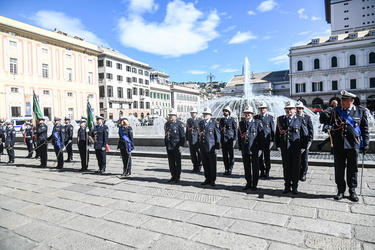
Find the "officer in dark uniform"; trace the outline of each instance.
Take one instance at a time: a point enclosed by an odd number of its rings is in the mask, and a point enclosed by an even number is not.
[[[260,113],[254,116],[254,119],[257,119],[261,121],[263,126],[264,140],[263,146],[262,153],[259,158],[259,160],[260,178],[269,179],[269,174],[271,166],[270,155],[270,149],[273,147],[275,132],[274,117],[271,115],[267,113],[267,104],[264,102],[260,102],[258,108],[258,109]]]
[[[237,135],[237,122],[235,118],[231,117],[230,118],[231,110],[229,106],[228,106],[223,109],[223,113],[224,117],[220,119],[219,125],[220,123],[221,141],[221,145],[225,170],[224,175],[231,175],[234,163],[234,144],[236,143]]]
[[[296,112],[298,116],[302,117],[304,119],[307,126],[308,134],[308,141],[306,150],[301,154],[301,162],[300,177],[300,181],[306,181],[306,176],[308,168],[308,159],[309,149],[313,141],[314,133],[314,131],[312,121],[310,116],[304,113],[304,106],[302,102],[298,101],[296,105],[297,112]]]
[[[36,144],[37,148],[36,153],[40,158],[41,163],[38,167],[46,167],[47,165],[48,154],[47,153],[48,147],[48,143],[47,139],[48,137],[47,133],[48,129],[47,125],[45,123],[45,117],[39,117],[38,120],[39,125],[38,123],[36,130]]]
[[[5,123],[7,126],[5,136],[5,147],[7,151],[8,157],[9,155],[9,161],[6,163],[14,163],[14,159],[15,155],[14,151],[14,147],[16,135],[16,132],[11,121],[9,121]]]
[[[29,154],[25,157],[28,158],[32,158],[34,145],[34,132],[32,126],[33,125],[29,122],[26,122],[26,127],[24,131],[24,136],[27,147],[28,153]]]
[[[201,152],[203,166],[204,170],[205,180],[201,185],[205,185],[210,184],[213,188],[215,185],[217,169],[217,154],[216,150],[220,150],[220,145],[221,137],[220,132],[219,123],[212,119],[211,120],[212,113],[210,107],[205,107],[202,113],[204,115],[204,119],[200,122],[198,126],[199,136],[199,145]]]
[[[168,183],[177,183],[180,181],[181,169],[181,156],[180,147],[184,147],[185,137],[185,133],[184,126],[182,122],[177,120],[177,114],[175,110],[171,109],[169,113],[169,121],[166,122],[164,126],[165,134],[165,144],[167,152],[168,158],[169,168],[172,176]]]
[[[301,154],[306,150],[307,144],[307,140],[308,136],[307,127],[304,119],[300,117],[295,114],[295,103],[292,101],[287,101],[284,109],[287,115],[279,116],[277,119],[277,124],[275,140],[276,146],[277,148],[281,148],[282,163],[283,167],[283,171],[285,186],[283,193],[287,193],[291,191],[292,187],[292,193],[296,195],[298,194],[298,183],[300,176]]]
[[[58,162],[58,164],[56,168],[59,169],[63,168],[64,162],[63,156],[65,137],[65,129],[63,125],[61,123],[61,118],[55,116],[54,120],[55,124],[53,128],[52,134],[48,137],[47,141],[51,141],[52,139],[52,143],[54,147],[55,154],[57,158]]]
[[[124,117],[120,119],[119,130],[119,138],[118,147],[120,150],[123,163],[123,172],[122,176],[127,177],[131,175],[132,162],[131,159],[131,153],[134,148],[133,130],[132,129],[127,118]]]
[[[247,190],[251,188],[254,191],[256,191],[259,178],[259,157],[262,153],[263,145],[264,144],[263,125],[260,120],[253,119],[253,109],[251,106],[247,106],[243,112],[246,119],[239,123],[238,134],[238,143],[239,149],[242,153],[245,176],[247,183],[243,190]]]
[[[87,171],[88,169],[89,153],[88,144],[89,146],[89,142],[88,137],[90,132],[91,133],[86,126],[86,120],[81,120],[80,123],[80,128],[78,129],[77,136],[77,140],[78,146],[81,162],[81,167],[80,171]]]
[[[198,113],[196,108],[195,108],[191,111],[190,112],[191,116],[192,117],[187,120],[186,133],[186,139],[189,145],[190,154],[192,163],[193,163],[193,169],[190,171],[193,173],[198,173],[201,171],[202,165],[201,154],[199,149],[198,140],[199,135],[198,132],[198,126],[199,122],[203,119],[197,117],[197,112]]]
[[[95,138],[95,142],[94,147],[96,156],[98,163],[99,169],[95,172],[101,174],[105,172],[106,170],[106,147],[108,143],[109,130],[107,126],[104,123],[104,118],[100,116],[96,117],[97,124],[94,129]]]
[[[65,140],[64,144],[68,155],[67,161],[66,159],[65,162],[71,162],[73,159],[73,150],[72,146],[73,134],[73,125],[71,124],[71,120],[69,117],[65,117]]]
[[[0,123],[0,157],[1,159],[1,155],[3,154],[4,147],[4,144],[3,144],[5,140],[5,131],[3,123]]]
[[[368,120],[366,111],[363,107],[354,105],[354,101],[355,95],[345,90],[341,91],[341,107],[335,107],[327,120],[326,125],[330,126],[333,142],[333,146],[335,173],[335,181],[338,189],[338,193],[334,198],[337,200],[341,200],[344,196],[346,187],[345,176],[345,168],[346,170],[346,179],[350,194],[349,199],[355,202],[359,200],[356,194],[358,165],[358,159],[359,149],[363,154],[368,150],[369,144],[369,139]]]

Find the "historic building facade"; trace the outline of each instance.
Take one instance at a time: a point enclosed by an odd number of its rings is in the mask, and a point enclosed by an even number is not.
[[[151,115],[156,116],[161,116],[167,118],[170,108],[172,107],[171,92],[169,80],[169,75],[161,71],[157,70],[152,70],[150,76],[150,88],[151,110]]]
[[[188,115],[188,117],[190,112],[193,108],[197,108],[200,104],[201,102],[200,91],[196,89],[181,86],[174,84],[170,86],[172,94],[172,107],[176,109],[178,117],[179,116],[180,117]]]

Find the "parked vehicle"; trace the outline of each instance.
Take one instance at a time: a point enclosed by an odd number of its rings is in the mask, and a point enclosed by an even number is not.
[[[10,118],[10,121],[13,122],[14,129],[18,132],[19,131],[23,131],[25,126],[24,124],[27,122],[31,122],[32,121],[32,117],[30,116],[27,116],[23,117],[14,117]]]

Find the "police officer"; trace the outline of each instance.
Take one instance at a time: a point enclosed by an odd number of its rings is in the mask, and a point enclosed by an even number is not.
[[[205,107],[202,113],[204,117],[202,121],[200,121],[198,125],[199,137],[199,147],[201,151],[202,161],[204,170],[205,180],[201,185],[205,185],[210,184],[213,188],[215,185],[217,169],[217,154],[216,150],[220,149],[220,145],[221,137],[220,132],[219,123],[212,119],[211,120],[212,113],[210,107]]]
[[[337,100],[335,99],[333,99],[330,104],[330,107],[329,107],[322,112],[319,117],[319,120],[321,124],[328,124],[329,122],[330,114],[331,114],[333,109],[337,107],[339,104]],[[321,151],[323,146],[329,142],[330,142],[330,137],[328,136],[325,140],[317,145],[319,151]],[[328,132],[326,127],[324,125],[322,131],[326,133]],[[331,148],[331,154],[333,154],[333,148]]]
[[[73,133],[73,125],[71,124],[71,120],[69,117],[65,117],[65,140],[64,144],[68,155],[67,161],[66,159],[65,162],[71,162],[73,159],[73,151],[72,147]]]
[[[167,152],[168,158],[169,168],[172,176],[168,183],[178,183],[180,179],[181,171],[181,156],[180,147],[184,146],[185,138],[185,133],[184,126],[182,122],[177,120],[177,114],[175,109],[170,109],[169,116],[169,121],[166,122],[164,126],[165,134],[165,144]]]
[[[27,147],[28,153],[29,154],[25,157],[28,158],[32,158],[34,145],[34,132],[32,126],[33,125],[29,122],[26,122],[26,127],[24,131],[24,136]]]
[[[224,175],[231,175],[234,163],[234,144],[236,143],[237,135],[237,122],[235,118],[231,117],[230,118],[231,112],[231,110],[229,106],[228,106],[223,109],[223,113],[224,117],[223,116],[220,120],[221,144],[224,166],[225,166],[225,170]]]
[[[131,170],[132,164],[131,157],[131,153],[134,148],[133,130],[132,129],[127,118],[124,117],[120,119],[119,130],[119,138],[118,147],[120,150],[123,163],[123,172],[122,176],[127,177],[131,175]]]
[[[108,144],[108,135],[109,131],[108,127],[104,124],[104,118],[100,116],[96,117],[97,124],[94,129],[95,138],[95,142],[94,147],[99,169],[95,172],[101,174],[105,172],[106,170],[106,147]]]
[[[199,149],[198,140],[199,135],[198,132],[198,126],[199,122],[203,119],[197,117],[197,112],[198,113],[196,108],[195,108],[190,111],[191,116],[192,117],[187,120],[186,133],[186,139],[189,145],[190,154],[191,160],[193,164],[193,169],[190,171],[193,173],[198,173],[201,171],[202,165],[201,154]]]
[[[82,119],[81,121],[80,119],[80,128],[78,129],[77,136],[77,140],[78,146],[81,162],[81,167],[80,171],[87,171],[88,169],[89,153],[88,144],[89,146],[89,142],[88,137],[90,132],[91,133],[86,126],[86,120]]]
[[[306,124],[303,118],[295,114],[296,110],[294,101],[287,101],[284,108],[286,115],[279,116],[277,119],[277,126],[275,138],[276,147],[281,149],[281,151],[285,189],[284,189],[283,193],[287,193],[291,191],[292,187],[292,193],[296,195],[298,194],[298,182],[300,178],[300,174],[301,154],[306,150],[308,133]]]
[[[11,121],[9,121],[5,123],[7,126],[5,134],[5,147],[7,151],[8,157],[9,155],[9,161],[6,163],[14,163],[14,156],[15,158],[14,147],[16,135],[16,132]]]
[[[36,130],[36,153],[40,158],[41,163],[38,167],[46,167],[47,165],[48,154],[47,153],[48,147],[48,143],[47,139],[48,137],[47,133],[48,129],[47,125],[45,123],[45,117],[39,117],[38,120],[38,124]]]
[[[304,106],[302,102],[298,101],[296,104],[296,114],[304,119],[307,126],[308,134],[308,142],[306,150],[301,154],[301,162],[300,177],[300,181],[306,181],[306,176],[308,168],[308,159],[309,149],[312,143],[314,135],[314,131],[312,121],[310,116],[304,113]]]
[[[0,123],[0,157],[1,159],[1,155],[3,154],[4,147],[4,144],[3,144],[5,140],[5,132],[3,123]]]
[[[52,143],[54,147],[55,154],[57,158],[58,164],[56,168],[59,169],[63,168],[64,163],[63,154],[65,138],[65,129],[63,125],[61,123],[61,118],[55,116],[54,121],[55,122],[52,133],[48,138],[47,141],[51,141],[52,139]]]
[[[269,174],[271,166],[270,155],[270,149],[273,147],[275,132],[274,117],[267,112],[267,104],[264,102],[260,102],[258,107],[259,113],[260,114],[255,115],[253,119],[257,119],[261,121],[263,126],[264,141],[263,146],[262,153],[259,158],[259,160],[260,178],[269,179]]]
[[[242,153],[245,176],[247,183],[243,190],[251,189],[256,192],[259,178],[259,162],[258,157],[262,154],[263,144],[264,144],[263,125],[260,120],[253,119],[253,109],[251,106],[247,106],[243,112],[246,119],[239,123],[238,132],[238,143],[239,149]]]
[[[332,112],[327,120],[326,125],[331,126],[331,131],[333,142],[333,146],[335,174],[335,181],[337,186],[338,192],[334,199],[341,200],[344,196],[346,187],[345,176],[345,169],[346,171],[347,183],[349,190],[349,199],[355,202],[359,200],[356,194],[358,165],[358,159],[359,149],[363,154],[368,150],[369,140],[368,121],[366,111],[363,107],[354,105],[354,99],[357,96],[345,90],[341,90],[341,107],[337,107],[332,110]]]

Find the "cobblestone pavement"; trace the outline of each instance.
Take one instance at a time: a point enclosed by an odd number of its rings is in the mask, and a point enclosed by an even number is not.
[[[0,164],[0,249],[39,249],[174,249],[266,249],[270,250],[283,249],[375,249],[375,168],[364,168],[363,189],[359,203],[354,203],[346,199],[339,201],[332,200],[336,192],[332,167],[310,165],[307,182],[300,183],[298,195],[282,195],[283,184],[281,164],[272,164],[271,180],[260,180],[258,190],[246,192],[241,189],[245,185],[242,163],[235,162],[233,175],[229,177],[221,176],[224,169],[222,162],[218,162],[217,186],[213,188],[199,185],[204,179],[203,174],[190,174],[191,164],[188,159],[183,159],[183,171],[180,184],[167,184],[170,177],[166,158],[133,157],[133,173],[130,179],[121,179],[117,177],[122,171],[122,162],[118,155],[108,157],[107,172],[103,175],[95,174],[96,166],[95,155],[90,156],[90,171],[82,173],[78,171],[80,167],[80,162],[65,163],[64,169],[58,170],[53,168],[56,164],[54,154],[50,151],[48,164],[49,168],[37,168],[38,160],[23,158],[27,151],[18,151],[15,165]],[[79,159],[76,153],[73,158]]]

